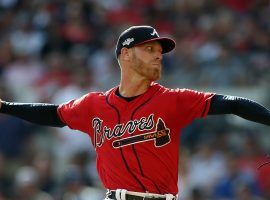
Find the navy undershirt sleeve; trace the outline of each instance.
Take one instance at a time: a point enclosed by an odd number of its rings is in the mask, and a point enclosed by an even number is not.
[[[0,111],[0,113],[2,113],[14,116],[35,124],[47,126],[58,127],[64,127],[66,124],[63,123],[59,117],[57,113],[57,111],[58,105],[51,104],[37,103],[19,103],[3,102]]]
[[[270,125],[270,110],[269,110],[263,106],[256,102],[249,99],[240,97],[216,94],[212,97],[209,112],[208,114],[211,115],[230,114],[234,114],[245,119],[259,123],[267,125]]]

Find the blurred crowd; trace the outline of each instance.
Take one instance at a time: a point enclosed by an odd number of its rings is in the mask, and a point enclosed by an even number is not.
[[[0,98],[7,101],[62,103],[92,91],[104,91],[118,84],[120,72],[114,52],[118,35],[128,26],[145,24],[154,26],[161,35],[167,35],[174,38],[177,44],[176,50],[164,57],[164,76],[160,81],[164,86],[173,87],[203,88],[208,90],[219,88],[239,88],[248,90],[252,87],[269,89],[270,77],[270,5],[268,0],[113,0],[0,0]],[[37,126],[7,115],[0,115],[0,200],[102,200],[106,191],[99,181],[95,167],[95,152],[87,135],[67,128],[58,129]],[[223,116],[197,121],[183,131],[182,135],[179,171],[179,182],[180,200],[270,200],[270,167],[266,164],[270,159],[266,155],[270,148],[268,133],[270,129],[265,126],[241,121]],[[270,95],[265,93],[264,103],[270,108]]]

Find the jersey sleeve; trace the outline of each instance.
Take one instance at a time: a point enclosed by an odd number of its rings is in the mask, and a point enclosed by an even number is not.
[[[192,122],[194,119],[198,118],[202,118],[206,116],[207,116],[210,107],[211,99],[214,95],[214,93],[206,93],[188,89],[179,89],[178,91],[177,106],[177,111],[180,115],[181,121],[185,123],[183,124],[188,124]]]
[[[59,116],[62,121],[67,124],[69,128],[81,131],[87,133],[88,133],[90,125],[91,122],[89,121],[91,116],[91,111],[90,107],[93,105],[91,101],[91,94],[87,94],[78,99],[69,101],[69,102],[59,105],[59,106],[57,110]]]

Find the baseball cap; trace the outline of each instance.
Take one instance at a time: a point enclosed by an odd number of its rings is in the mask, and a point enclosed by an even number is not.
[[[167,53],[171,51],[175,48],[175,41],[172,39],[165,37],[160,37],[156,30],[153,27],[144,25],[145,26],[133,26],[127,29],[121,33],[118,39],[115,51],[116,55],[117,58],[121,52],[122,47],[131,48],[137,45],[152,41],[159,41],[163,49],[162,54]]]

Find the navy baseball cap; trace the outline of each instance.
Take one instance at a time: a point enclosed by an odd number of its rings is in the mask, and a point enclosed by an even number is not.
[[[122,47],[131,48],[137,45],[138,45],[152,41],[159,41],[162,47],[162,54],[167,53],[171,51],[175,48],[175,41],[172,39],[165,37],[160,37],[156,30],[153,27],[149,26],[132,26],[121,33],[118,39],[115,51],[116,55],[117,58],[121,52]]]

